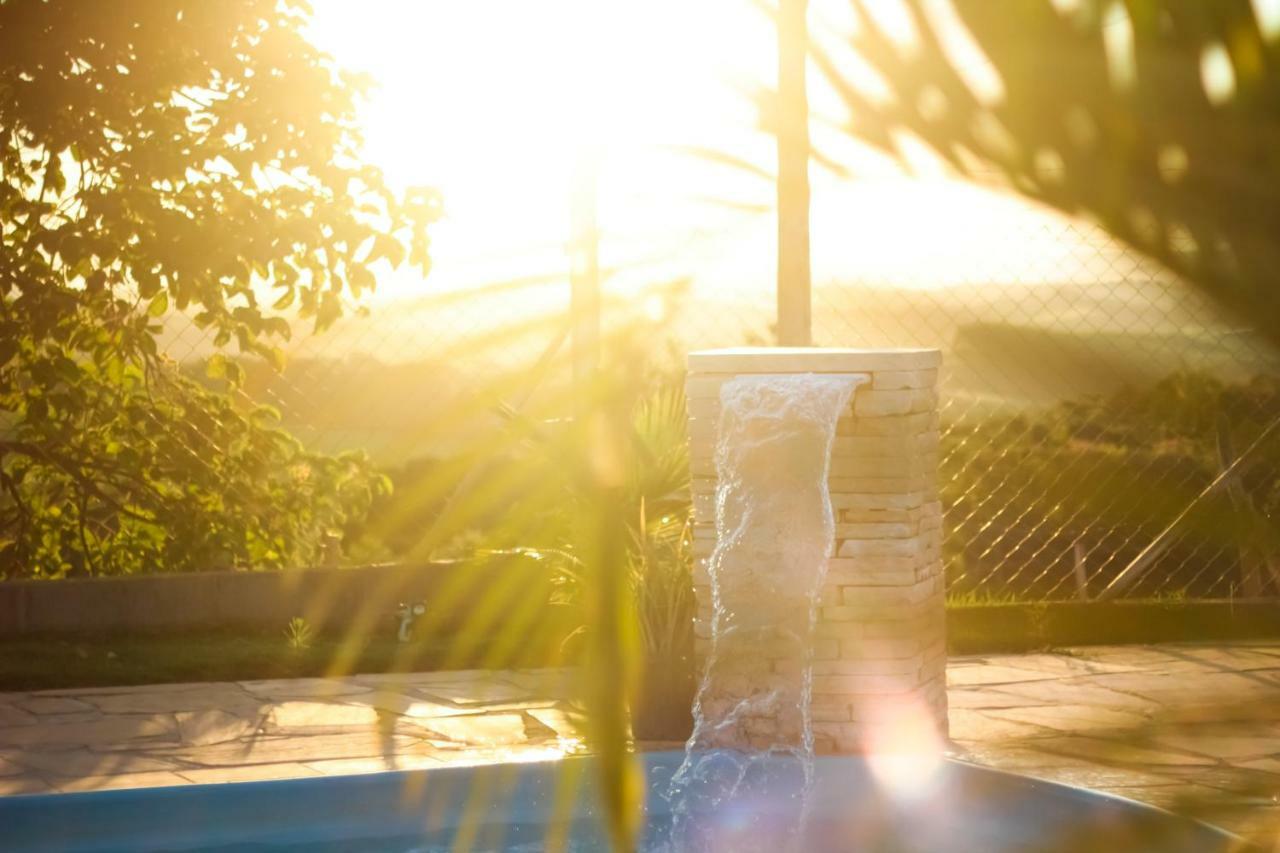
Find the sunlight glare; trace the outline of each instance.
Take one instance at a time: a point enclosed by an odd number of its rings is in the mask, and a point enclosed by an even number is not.
[[[753,0],[655,0],[649,4],[556,0],[535,4],[510,0],[388,0],[375,4],[317,0],[310,36],[342,66],[369,74],[376,84],[360,114],[367,160],[383,169],[391,186],[429,185],[442,193],[445,215],[432,232],[433,271],[427,282],[413,269],[384,273],[367,301],[381,341],[392,335],[411,353],[441,335],[452,340],[494,329],[514,316],[551,323],[567,306],[570,185],[575,162],[593,150],[601,159],[597,196],[600,264],[609,295],[629,304],[637,317],[653,319],[660,303],[649,297],[666,282],[687,281],[690,298],[732,301],[732,316],[751,328],[773,302],[774,139],[761,128],[754,93],[774,85],[776,46],[770,19]],[[976,268],[1055,282],[1062,253],[1004,238],[1045,214],[1012,196],[965,185],[918,140],[908,140],[905,159],[867,145],[848,134],[849,106],[822,75],[810,68],[811,139],[828,159],[812,168],[814,281],[832,287],[856,283],[930,290],[968,283]],[[813,0],[810,15],[812,35],[861,94],[880,104],[894,99],[893,83],[847,47],[850,32],[874,26],[903,50],[921,37],[901,0],[849,4],[844,0]],[[988,158],[1007,159],[1017,154],[1006,129],[984,108],[975,129]],[[931,90],[916,107],[936,121],[950,114],[946,96]],[[1000,93],[998,77],[980,82],[976,88],[992,99]],[[504,355],[522,350],[502,336]]]
[[[1119,0],[1112,0],[1103,16],[1101,25],[1108,70],[1113,88],[1122,92],[1130,90],[1136,82],[1137,67],[1135,53],[1133,24],[1124,3]]]
[[[1231,100],[1236,91],[1236,76],[1230,55],[1223,43],[1217,42],[1203,48],[1200,59],[1200,72],[1203,89],[1210,103],[1215,106],[1220,106]]]
[[[425,184],[441,190],[446,211],[433,240],[438,280],[464,264],[519,246],[518,254],[563,248],[568,228],[568,188],[575,160],[592,145],[607,148],[601,191],[627,194],[627,205],[601,200],[603,228],[634,231],[643,208],[631,196],[652,196],[682,180],[661,152],[662,146],[694,144],[742,151],[743,138],[755,134],[756,108],[740,93],[755,81],[772,83],[773,45],[767,17],[741,0],[710,0],[693,4],[662,0],[646,4],[581,0],[548,0],[536,4],[498,0],[423,3],[400,0],[371,5],[332,0],[318,0],[310,36],[345,66],[370,73],[377,85],[362,114],[368,159],[382,168],[394,186]],[[381,299],[405,294],[403,287],[379,293]]]
[[[999,105],[1005,98],[1005,88],[999,72],[984,52],[956,9],[952,0],[925,0],[924,11],[948,61],[979,104],[989,108]]]
[[[920,36],[913,21],[911,9],[903,0],[862,0],[861,7],[876,28],[905,56],[912,56],[918,51],[920,44]]]
[[[884,708],[878,725],[870,727],[864,748],[872,776],[885,792],[898,799],[909,799],[925,795],[937,780],[944,761],[944,744],[929,710],[921,704],[912,703],[904,707]]]
[[[1189,159],[1186,149],[1179,144],[1173,143],[1162,146],[1159,150],[1157,157],[1157,168],[1162,179],[1167,183],[1174,184],[1180,181],[1185,175],[1189,166]]]
[[[1252,6],[1257,24],[1261,34],[1266,41],[1272,41],[1280,36],[1280,0],[1252,0]]]

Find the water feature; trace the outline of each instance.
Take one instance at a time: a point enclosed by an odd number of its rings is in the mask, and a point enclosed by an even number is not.
[[[777,849],[779,838],[798,839],[813,782],[814,742],[810,710],[813,637],[820,591],[833,544],[834,518],[827,482],[837,422],[863,377],[805,374],[778,374],[729,378],[719,388],[720,414],[715,447],[717,543],[710,559],[712,610],[711,646],[694,705],[694,730],[668,793],[674,818],[671,848],[683,850],[726,848],[725,825],[705,823],[707,813],[723,814],[732,825],[734,850]],[[771,799],[771,810],[760,810],[760,798]],[[779,791],[785,791],[786,806],[780,814]]]

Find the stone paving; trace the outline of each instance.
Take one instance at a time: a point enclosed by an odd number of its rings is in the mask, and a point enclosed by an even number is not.
[[[491,672],[473,671],[312,679],[77,689],[0,694],[0,795],[301,777],[559,757],[581,749],[566,671],[529,670]],[[1280,837],[1280,643],[1242,645],[1177,645],[1079,648],[1054,653],[956,658],[947,666],[951,733],[957,758],[1101,790],[1189,812],[1274,844]]]

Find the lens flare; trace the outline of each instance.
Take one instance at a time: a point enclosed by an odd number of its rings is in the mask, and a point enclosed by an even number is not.
[[[935,721],[927,708],[917,702],[906,705],[887,706],[877,710],[877,722],[869,726],[864,744],[868,765],[875,781],[890,796],[901,799],[911,799],[928,793],[937,781],[944,759],[944,743]]]

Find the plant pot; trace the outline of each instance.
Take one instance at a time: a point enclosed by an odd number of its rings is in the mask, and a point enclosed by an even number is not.
[[[691,654],[683,654],[671,659],[646,659],[642,672],[642,684],[631,705],[632,736],[638,741],[686,741],[692,732],[692,708],[696,687],[695,670]]]

